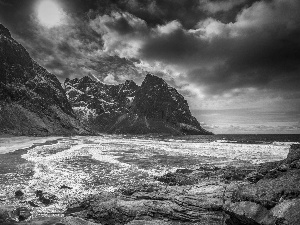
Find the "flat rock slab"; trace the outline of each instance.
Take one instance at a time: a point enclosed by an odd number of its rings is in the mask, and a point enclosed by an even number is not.
[[[260,204],[268,209],[272,208],[281,201],[285,199],[295,198],[300,195],[300,170],[291,170],[281,176],[274,179],[264,179],[260,180],[255,184],[250,184],[241,186],[234,196],[234,201],[251,201]]]
[[[299,199],[286,200],[277,205],[271,210],[271,214],[283,223],[291,225],[299,225],[300,223],[300,199],[298,198]]]
[[[225,206],[225,211],[230,217],[226,222],[227,225],[235,225],[239,224],[252,225],[266,224],[264,225],[271,224],[275,224],[276,218],[273,217],[267,209],[260,205],[253,202],[243,201],[242,202],[232,203]]]

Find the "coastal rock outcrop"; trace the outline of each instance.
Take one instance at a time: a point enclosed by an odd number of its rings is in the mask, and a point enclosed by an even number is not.
[[[25,207],[21,207],[5,206],[0,206],[0,224],[8,224],[6,225],[17,223],[15,222],[23,221],[27,219],[31,216],[31,210]]]
[[[50,73],[33,60],[23,46],[13,39],[8,29],[0,24],[0,133],[6,133],[20,135],[49,135],[53,134],[57,135],[66,134],[87,134],[88,132],[80,123],[77,119],[61,85],[56,76]]]
[[[67,95],[77,116],[80,117],[83,123],[98,131],[113,133],[132,134],[138,134],[161,133],[178,135],[185,134],[212,134],[201,127],[198,121],[191,114],[187,101],[178,93],[176,89],[170,86],[162,79],[148,73],[140,87],[132,81],[127,81],[123,84],[113,85],[108,85],[90,78],[86,77],[80,79],[66,80],[64,85],[66,90]]]
[[[223,223],[227,217],[223,210],[224,206],[241,181],[235,180],[236,176],[232,176],[229,183],[224,179],[223,174],[234,174],[231,167],[220,168],[209,165],[204,165],[198,168],[191,169],[183,168],[155,178],[160,182],[149,183],[142,183],[137,185],[131,184],[122,187],[114,192],[104,192],[91,196],[84,200],[71,204],[65,214],[85,219],[90,219],[96,223],[107,224],[131,224],[161,224],[218,225]]]
[[[145,224],[157,224],[154,222],[164,222],[168,224],[182,224],[215,225],[220,224],[223,216],[221,211],[222,205],[222,199],[223,189],[222,185],[212,185],[207,182],[206,184],[208,188],[205,193],[194,194],[201,190],[201,188],[194,187],[192,190],[185,192],[187,186],[173,187],[169,187],[165,188],[162,186],[157,189],[153,188],[145,192],[138,189],[130,195],[121,195],[117,193],[111,194],[101,194],[93,196],[85,201],[80,203],[80,207],[76,206],[77,212],[72,212],[71,208],[65,213],[71,212],[71,216],[76,216],[85,219],[92,219],[94,222],[104,224],[136,224],[140,221],[149,221]],[[210,193],[211,188],[215,189],[215,193]]]
[[[297,166],[300,159],[300,144],[291,145],[289,153],[286,159],[278,162],[269,163],[263,164],[257,169],[256,173],[252,173],[252,178],[256,176],[256,179],[252,179],[253,183],[240,186],[233,194],[232,202],[225,207],[225,211],[231,217],[227,220],[227,224],[255,224],[274,225],[278,224],[293,225],[298,225],[300,220],[300,168]],[[245,207],[246,204],[250,207]]]

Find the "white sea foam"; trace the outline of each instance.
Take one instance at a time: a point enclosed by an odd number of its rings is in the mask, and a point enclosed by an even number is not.
[[[247,162],[256,163],[279,160],[284,159],[288,152],[291,142],[277,142],[266,144],[243,144],[219,140],[201,143],[190,140],[179,140],[175,139],[159,140],[147,137],[138,137],[130,138],[125,136],[111,135],[106,135],[99,137],[82,137],[60,138],[57,143],[51,145],[37,146],[30,150],[22,157],[34,163],[34,175],[28,183],[26,187],[28,193],[32,193],[34,198],[34,190],[42,190],[49,193],[55,194],[62,202],[58,205],[53,205],[53,211],[56,209],[63,211],[66,204],[74,198],[83,198],[90,194],[99,193],[99,191],[114,192],[121,184],[139,182],[145,181],[149,182],[154,181],[152,176],[159,176],[185,166],[188,167],[196,166],[203,163],[221,166],[228,165],[242,165]],[[59,189],[63,184],[73,189]],[[212,185],[208,191],[212,191],[215,187]],[[187,164],[179,164],[185,160]],[[14,147],[19,146],[19,140]],[[41,208],[35,210],[43,210],[42,206]],[[35,138],[31,141],[36,142]],[[190,190],[196,192],[198,190]]]
[[[229,161],[236,160],[244,160],[248,161],[252,163],[260,163],[270,161],[280,160],[285,158],[288,152],[289,147],[292,142],[287,143],[285,142],[275,142],[271,144],[241,144],[233,142],[218,141],[201,143],[185,142],[175,142],[154,140],[138,139],[111,139],[107,138],[104,140],[96,140],[94,141],[103,144],[112,144],[107,149],[113,149],[117,147],[114,145],[123,145],[122,147],[125,152],[128,147],[129,149],[140,147],[138,148],[146,150],[149,149],[154,149],[167,152],[172,155],[182,154],[183,155],[195,155],[214,158],[225,158]]]

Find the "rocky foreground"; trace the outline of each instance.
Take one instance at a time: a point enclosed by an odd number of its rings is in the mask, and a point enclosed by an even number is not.
[[[258,166],[226,167],[222,168],[206,165],[193,169],[178,169],[174,172],[165,174],[154,179],[158,182],[124,186],[113,192],[104,192],[86,197],[86,199],[71,203],[63,214],[57,215],[50,215],[46,217],[31,216],[34,208],[53,204],[58,200],[55,195],[47,193],[42,190],[36,190],[34,199],[28,199],[25,193],[21,190],[16,191],[13,198],[19,199],[20,207],[5,205],[0,206],[0,224],[57,225],[65,225],[78,224],[82,225],[103,224],[128,224],[132,225],[139,224],[203,224],[213,225],[217,224],[238,225],[257,225],[261,224],[268,225],[284,224],[293,225],[299,224],[300,218],[299,208],[300,204],[300,144],[293,144],[290,149],[288,156],[285,160],[262,164]],[[62,184],[61,189],[69,189],[72,188]],[[0,200],[4,202],[5,198]]]
[[[300,224],[300,144],[295,144],[291,146],[288,156],[285,160],[269,163],[262,164],[256,171],[249,174],[247,178],[251,183],[239,187],[237,191],[234,192],[230,203],[225,205],[224,210],[230,217],[227,222],[227,224],[262,224],[266,225],[277,224],[283,224],[296,225]]]

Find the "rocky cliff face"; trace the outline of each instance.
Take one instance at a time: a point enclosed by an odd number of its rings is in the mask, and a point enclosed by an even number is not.
[[[130,100],[134,94],[138,87],[133,81],[127,81],[123,84],[117,85],[109,85],[99,82],[97,82],[88,77],[84,77],[80,79],[76,78],[72,80],[67,79],[64,83],[67,95],[75,113],[82,123],[90,127],[94,130],[101,132],[109,131],[114,124],[120,116],[127,113],[130,104]]]
[[[94,130],[113,133],[146,134],[150,133],[183,134],[212,134],[202,128],[196,118],[192,116],[186,100],[175,89],[170,86],[162,79],[153,75],[148,74],[140,87],[132,81],[127,81],[123,84],[115,85],[109,85],[97,82],[88,77],[71,80],[67,79],[65,83],[66,92],[74,111],[84,124],[91,126]]]
[[[80,124],[76,118],[72,108],[58,79],[35,62],[29,55],[25,48],[13,39],[9,31],[4,26],[0,24],[0,133],[8,133],[22,135],[38,135],[83,134],[87,132]]]

